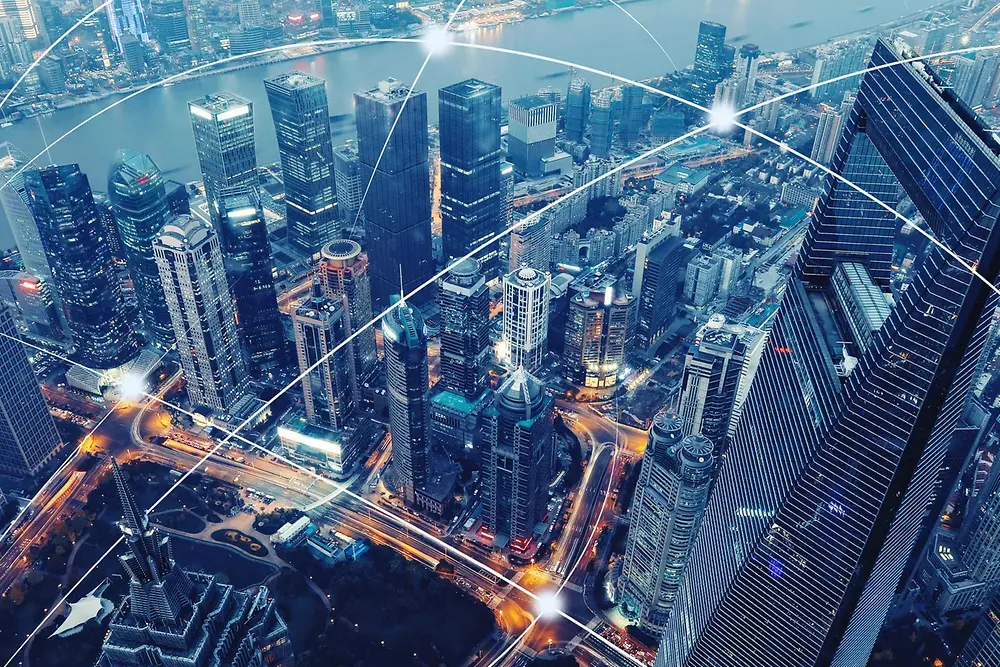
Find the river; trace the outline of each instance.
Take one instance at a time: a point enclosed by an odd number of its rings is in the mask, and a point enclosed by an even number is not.
[[[231,91],[254,101],[259,163],[277,160],[277,149],[262,79],[295,68],[326,79],[331,115],[353,112],[352,92],[370,87],[381,78],[395,77],[409,83],[419,68],[424,55],[422,44],[375,44],[304,59],[214,75],[151,90],[107,112],[51,148],[52,163],[79,162],[95,190],[105,190],[108,169],[116,149],[126,147],[148,153],[170,178],[185,181],[199,178],[197,160],[186,110],[187,101],[218,90]],[[627,4],[626,9],[654,35],[681,69],[692,63],[699,21],[712,20],[727,24],[729,38],[755,42],[766,52],[789,50],[819,43],[839,35],[865,29],[938,4],[939,0],[845,0],[822,2],[815,0],[647,0]],[[466,34],[466,40],[558,58],[636,79],[652,77],[671,69],[665,56],[645,32],[619,9],[612,5],[562,13]],[[567,80],[564,69],[550,63],[507,54],[452,47],[437,54],[423,74],[418,87],[428,91],[431,121],[436,120],[436,89],[471,76],[502,85],[506,100],[548,85],[564,89]],[[27,119],[0,131],[0,140],[9,140],[31,157],[44,148],[43,135],[50,142],[108,103],[110,99],[55,112],[39,119]],[[0,248],[13,245],[7,224],[0,224]],[[353,123],[345,123],[336,142],[353,136]],[[610,84],[609,80],[590,76],[595,88]]]

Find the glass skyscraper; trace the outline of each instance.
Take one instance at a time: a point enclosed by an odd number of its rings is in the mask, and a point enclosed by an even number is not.
[[[99,216],[88,180],[76,164],[24,171],[24,180],[29,206],[34,216],[75,345],[77,359],[81,364],[97,369],[110,369],[121,365],[135,357],[140,347],[129,322],[121,286],[115,270],[104,227]]]
[[[441,204],[443,255],[446,260],[460,258],[500,231],[503,193],[501,187],[501,168],[503,157],[500,138],[501,87],[475,79],[468,80],[439,89],[439,118],[441,169]],[[476,253],[485,276],[492,277],[498,272],[498,243]]]
[[[264,80],[277,138],[284,184],[288,241],[299,250],[311,256],[319,253],[324,244],[338,236],[339,226],[330,124],[325,80],[298,72],[291,72]]]
[[[710,105],[714,97],[716,85],[726,78],[733,62],[726,62],[727,49],[725,48],[726,26],[715,22],[704,21],[700,23],[690,88],[690,99],[694,102],[706,107]]]
[[[440,358],[441,386],[472,401],[488,387],[488,366],[491,354],[489,333],[490,300],[489,289],[477,261],[470,258],[454,266],[442,282],[438,298],[441,313]]]
[[[174,341],[174,334],[164,298],[164,287],[152,252],[153,242],[160,230],[171,215],[165,184],[159,169],[149,156],[124,148],[117,153],[108,182],[108,196],[113,206],[118,235],[122,245],[139,306],[139,313],[146,331],[154,343],[163,348],[169,348]]]
[[[686,582],[663,635],[657,666],[865,665],[910,561],[925,543],[943,498],[936,490],[950,488],[958,471],[944,462],[959,454],[950,450],[989,331],[996,299],[991,287],[1000,273],[1000,147],[955,95],[920,62],[867,71],[831,164],[834,173],[853,178],[894,205],[896,182],[915,205],[931,233],[983,276],[987,285],[940,248],[932,246],[888,312],[872,301],[875,286],[886,288],[896,220],[869,212],[867,200],[829,176],[779,311],[717,481],[685,575]],[[871,62],[878,66],[914,56],[903,44],[878,41]],[[853,280],[833,288],[835,268],[852,263]],[[865,345],[854,333],[865,326],[872,339]],[[865,318],[851,305],[863,304]]]
[[[189,112],[207,201],[214,221],[218,221],[220,192],[226,187],[258,187],[257,162],[254,135],[253,105],[249,100],[227,92],[219,92],[188,103]]]
[[[373,89],[355,94],[358,153],[363,183],[371,185],[363,204],[366,232],[366,247],[370,261],[374,310],[380,311],[390,304],[390,295],[400,292],[400,274],[407,294],[431,278],[434,268],[431,249],[431,205],[428,149],[427,96],[424,91],[414,91],[403,109],[409,87],[394,79],[382,81]],[[433,296],[432,290],[426,289],[417,299],[426,300]]]

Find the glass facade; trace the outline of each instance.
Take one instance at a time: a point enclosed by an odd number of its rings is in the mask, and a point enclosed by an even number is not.
[[[230,93],[220,92],[189,102],[188,107],[207,201],[214,221],[218,222],[220,193],[224,188],[237,187],[257,187],[259,183],[257,172],[257,161],[254,137],[253,105],[249,100]]]
[[[837,356],[858,343],[836,320],[829,277],[839,262],[859,262],[878,280],[891,247],[894,227],[878,218],[858,216],[842,197],[841,185],[831,176],[774,326],[718,480],[688,568],[685,589],[664,634],[656,665],[864,665],[914,552],[926,542],[929,524],[924,517],[937,515],[941,502],[934,490],[951,486],[956,470],[944,463],[956,454],[950,449],[989,329],[996,293],[940,248],[932,247],[867,347],[850,366]],[[1000,209],[1000,162],[997,143],[921,62],[867,72],[832,164],[835,173],[873,174],[879,187],[885,163],[937,238],[993,284],[1000,270],[1000,232],[995,225]],[[871,59],[875,66],[913,56],[907,48],[879,41]]]
[[[699,27],[691,84],[690,99],[694,102],[703,106],[710,106],[715,94],[716,85],[728,76],[728,71],[732,66],[732,62],[726,62],[726,52],[725,44],[727,28],[720,23],[703,21]]]

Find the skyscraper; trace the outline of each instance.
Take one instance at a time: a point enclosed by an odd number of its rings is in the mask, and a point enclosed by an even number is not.
[[[553,446],[553,399],[542,384],[522,367],[514,371],[498,389],[493,404],[485,410],[483,417],[486,435],[483,469],[483,524],[495,537],[494,545],[517,552],[528,549],[536,526],[547,512],[548,488],[551,477]]]
[[[11,18],[17,21],[25,39],[29,40],[44,39],[46,31],[36,4],[31,0],[1,0],[0,5],[0,17]]]
[[[359,210],[366,182],[361,181],[361,169],[356,147],[349,143],[333,148],[333,165],[340,220],[342,233],[345,237],[365,228],[363,212],[359,215]],[[355,229],[355,222],[359,225],[359,229]]]
[[[214,221],[218,221],[220,191],[232,187],[257,188],[258,184],[256,153],[254,139],[253,105],[249,100],[227,92],[219,92],[187,103],[207,201]]]
[[[257,188],[232,188],[221,191],[219,200],[220,212],[221,245],[238,318],[240,332],[245,342],[250,364],[257,369],[268,367],[281,361],[284,354],[284,338],[273,280],[271,252],[265,220]]]
[[[1000,664],[1000,595],[993,598],[985,612],[976,625],[972,635],[966,643],[958,659],[955,663],[955,667],[993,667]]]
[[[708,499],[713,466],[712,444],[702,435],[685,436],[681,420],[663,413],[656,417],[650,430],[629,514],[629,527],[625,553],[616,587],[618,601],[627,616],[637,621],[640,628],[654,637],[659,636],[678,598],[687,558],[695,539]]]
[[[246,388],[246,365],[237,330],[235,309],[228,284],[218,237],[211,224],[186,216],[177,216],[165,224],[152,244],[151,249],[165,293],[166,306],[172,325],[190,402],[223,413],[234,404]]]
[[[293,659],[288,627],[277,611],[266,587],[260,585],[254,593],[236,590],[232,586],[219,582],[213,574],[182,570],[173,559],[169,535],[161,536],[138,505],[118,463],[112,458],[113,470],[123,510],[119,526],[130,552],[118,558],[129,577],[129,594],[113,616],[97,665],[101,667],[121,667],[182,661],[212,667],[253,667],[259,665],[290,667]]]
[[[141,42],[149,41],[143,4],[140,0],[114,0],[105,7],[111,38],[121,54],[125,55],[124,42],[124,35],[129,34]]]
[[[264,83],[275,127],[281,161],[285,193],[286,216],[289,242],[299,250],[309,255],[318,254],[325,243],[339,236],[339,218],[328,105],[325,80],[295,71],[266,79]]]
[[[129,322],[121,286],[115,271],[105,232],[96,208],[88,180],[76,164],[24,171],[24,182],[28,203],[35,219],[73,339],[77,358],[81,364],[98,369],[108,369],[117,367],[134,358],[139,350],[138,342]]]
[[[722,269],[720,260],[712,255],[704,254],[698,254],[688,263],[684,283],[683,295],[686,301],[697,307],[703,307],[713,300],[718,292],[720,275]]]
[[[548,274],[525,266],[506,275],[503,282],[503,313],[501,347],[498,360],[513,369],[522,367],[533,372],[541,366],[547,350],[547,337],[549,306],[549,291],[550,279]]]
[[[532,95],[511,100],[508,109],[508,159],[518,171],[532,177],[541,176],[544,170],[542,159],[554,156],[558,119],[558,103],[540,95]]]
[[[591,151],[597,158],[610,158],[615,128],[614,115],[614,97],[610,90],[600,90],[592,100],[590,123],[590,143]]]
[[[994,292],[937,246],[930,249],[905,293],[883,317],[879,303],[873,303],[866,321],[873,339],[864,347],[838,315],[852,312],[851,300],[867,310],[874,286],[887,285],[896,220],[874,215],[843,185],[830,176],[782,302],[688,565],[685,586],[663,636],[657,665],[865,665],[910,559],[925,543],[943,498],[934,491],[950,488],[958,471],[943,461],[961,454],[949,451],[992,320]],[[832,169],[893,204],[897,180],[937,238],[953,240],[950,246],[991,285],[999,274],[1000,160],[994,140],[923,65],[910,64],[867,71],[832,163]],[[906,46],[879,40],[872,57],[873,68],[914,56]],[[830,280],[838,265],[862,266],[868,279],[851,282],[852,298]],[[907,90],[888,107],[886,90]]]
[[[409,87],[394,79],[390,79],[367,91],[355,94],[358,152],[363,183],[371,185],[363,204],[366,229],[366,246],[370,263],[374,310],[382,310],[390,305],[390,295],[399,292],[401,273],[404,293],[413,291],[432,277],[434,266],[431,251],[431,205],[428,151],[427,98],[425,91],[414,91],[403,109]],[[433,297],[433,290],[425,289],[418,297],[421,301]]]
[[[952,75],[952,84],[956,92],[970,107],[974,108],[990,104],[994,101],[997,75],[1000,64],[1000,59],[994,51],[983,51],[975,54],[959,54],[954,59],[954,69]]]
[[[439,295],[441,329],[440,338],[440,384],[445,388],[470,400],[477,398],[488,385],[487,369],[490,353],[489,323],[490,311],[490,301],[489,290],[477,260],[467,259],[454,266],[443,281]]]
[[[0,471],[16,476],[33,475],[53,459],[63,446],[22,343],[18,339],[18,334],[10,307],[0,305],[0,395]]]
[[[866,39],[859,39],[846,42],[839,42],[820,49],[817,53],[817,59],[813,69],[812,86],[824,81],[832,81],[812,89],[810,94],[814,99],[838,105],[843,101],[845,93],[856,90],[861,80],[861,76],[839,78],[864,69],[867,58],[872,51],[871,43]]]
[[[568,86],[565,111],[565,131],[567,140],[583,144],[585,132],[590,119],[591,95],[591,87],[588,81],[580,77],[571,76]]]
[[[627,339],[631,326],[630,321],[634,299],[630,294],[623,292],[616,293],[610,285],[603,294],[596,294],[579,292],[570,299],[563,356],[568,381],[583,386],[597,388],[607,388],[616,385],[624,366]]]
[[[679,416],[682,422],[685,434],[702,434],[713,443],[717,457],[721,455],[723,446],[728,433],[734,403],[739,388],[747,351],[745,344],[737,334],[729,330],[718,320],[713,320],[701,331],[698,340],[690,346],[685,357],[683,374],[680,389]]]
[[[681,238],[670,236],[669,231],[665,230],[638,244],[633,275],[632,293],[636,295],[638,300],[636,317],[635,336],[636,345],[648,354],[655,353],[662,340],[668,326],[672,321],[678,301],[678,273],[688,253]]]
[[[439,120],[441,171],[441,203],[443,256],[446,260],[462,257],[501,231],[501,213],[503,194],[501,186],[501,168],[503,160],[500,138],[501,88],[474,78],[439,89]],[[498,273],[498,243],[492,243],[474,256],[481,261],[483,273],[491,278]]]
[[[508,271],[515,271],[520,268],[529,267],[541,272],[546,272],[550,269],[552,248],[552,239],[547,217],[542,214],[527,224],[518,227],[510,234]]]
[[[694,67],[691,79],[691,100],[703,106],[709,106],[714,96],[716,86],[727,77],[733,62],[726,62],[726,51],[725,47],[726,31],[726,26],[715,22],[704,21],[700,23],[694,62]]]
[[[738,106],[741,109],[743,104],[756,95],[756,81],[758,74],[759,59],[762,51],[758,45],[751,43],[744,43],[740,48],[738,54],[735,74],[741,83],[742,97]]]
[[[401,301],[382,319],[389,413],[389,422],[392,444],[393,472],[397,486],[402,489],[402,497],[409,506],[416,506],[418,493],[426,486],[429,471],[430,427],[429,374],[427,352],[427,334],[423,318],[416,308]]]
[[[840,137],[840,132],[844,117],[835,109],[821,105],[813,147],[810,154],[810,158],[822,164],[828,164],[832,159]]]
[[[373,318],[370,280],[367,257],[361,250],[360,245],[351,240],[342,239],[329,242],[322,250],[318,273],[323,289],[324,296],[329,300],[345,296],[352,333],[366,326],[351,342],[358,381],[362,381],[374,372],[378,363],[374,326],[368,326]]]
[[[648,118],[645,113],[645,109],[643,104],[645,92],[643,88],[629,84],[622,87],[622,96],[621,119],[618,129],[618,137],[624,147],[629,148],[638,141],[640,131],[644,129],[645,123]]]
[[[184,0],[153,0],[151,4],[151,21],[152,33],[164,51],[172,51],[190,48],[191,45]]]
[[[108,197],[113,205],[118,237],[123,247],[129,272],[133,282],[144,328],[154,343],[165,349],[174,343],[174,334],[164,298],[164,288],[152,249],[154,240],[170,216],[169,204],[165,185],[159,169],[149,156],[127,149],[121,149],[116,155],[108,181]]]

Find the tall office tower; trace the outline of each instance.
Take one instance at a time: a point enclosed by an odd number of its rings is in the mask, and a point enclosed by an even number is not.
[[[829,164],[832,159],[840,137],[840,133],[843,122],[843,117],[838,110],[822,105],[818,120],[817,129],[810,156],[814,160],[823,164]]]
[[[1000,65],[1000,59],[994,51],[983,51],[975,54],[962,54],[955,57],[952,78],[952,85],[958,95],[972,108],[988,105],[995,101],[998,72]]]
[[[494,545],[516,552],[524,552],[530,547],[535,527],[547,513],[548,487],[551,480],[553,449],[553,399],[542,383],[522,367],[514,371],[497,390],[493,404],[483,412],[485,434],[483,472],[483,521],[486,528],[495,535]]]
[[[640,133],[644,128],[646,118],[644,104],[643,105],[645,92],[643,88],[633,85],[625,85],[622,89],[622,97],[621,118],[618,128],[618,139],[627,148],[633,146],[639,139]]]
[[[24,172],[17,173],[28,164],[28,157],[11,143],[3,141],[0,145],[0,205],[9,225],[17,247],[23,269],[46,284],[56,306],[57,320],[53,323],[58,327],[60,336],[69,336],[69,329],[55,287],[54,280],[37,225],[28,204],[24,181]]]
[[[214,222],[218,222],[220,193],[224,188],[237,187],[255,188],[259,185],[254,137],[253,105],[249,100],[227,92],[220,92],[187,102],[207,201]]]
[[[363,212],[359,212],[366,182],[362,182],[360,164],[356,147],[351,142],[343,145],[335,147],[333,151],[333,165],[341,229],[343,236],[348,237],[357,232],[365,229]]]
[[[129,149],[121,149],[116,155],[108,181],[108,197],[114,209],[114,216],[127,264],[134,286],[144,329],[154,343],[166,350],[174,343],[174,334],[164,296],[164,287],[152,250],[153,242],[171,215],[164,182],[159,169],[149,156]]]
[[[547,350],[547,339],[550,277],[547,273],[525,266],[506,275],[503,282],[503,307],[502,336],[498,361],[514,369],[522,367],[533,372],[541,366]]]
[[[183,0],[187,22],[192,51],[196,53],[204,51],[207,45],[206,36],[206,25],[202,0]]]
[[[958,467],[942,465],[962,452],[949,451],[992,320],[994,291],[935,245],[923,259],[910,286],[887,313],[873,296],[888,285],[896,221],[873,211],[830,176],[784,296],[688,566],[684,591],[664,634],[657,665],[865,665],[896,591],[915,553],[922,549],[946,495],[934,491],[951,488]],[[914,56],[906,46],[879,40],[864,78],[831,167],[883,201],[894,203],[900,185],[936,237],[944,240],[991,285],[1000,274],[1000,227],[995,224],[1000,205],[1000,163],[993,140],[937,78],[921,65],[881,66]],[[844,292],[831,278],[838,267],[850,265],[855,278]],[[884,102],[887,90],[907,90],[891,109]],[[866,346],[854,332],[872,336]]]
[[[143,45],[141,41],[130,32],[125,31],[121,36],[119,40],[125,65],[129,72],[134,75],[139,75],[143,73],[145,69],[145,61]]]
[[[98,370],[117,367],[134,358],[139,350],[138,342],[129,322],[121,287],[87,178],[75,164],[24,171],[24,181],[28,203],[36,222],[76,349],[76,358],[82,364]]]
[[[6,78],[17,79],[16,70],[19,65],[28,65],[32,62],[31,50],[25,37],[19,20],[14,17],[0,17],[0,71]]]
[[[389,79],[370,90],[355,94],[358,151],[362,183],[371,185],[363,204],[366,229],[366,246],[371,267],[373,306],[378,311],[390,306],[390,295],[399,293],[401,273],[404,293],[409,293],[430,279],[434,271],[432,255],[430,178],[428,152],[427,98],[425,91],[413,91],[404,109],[401,108],[410,88],[395,79]],[[425,289],[417,296],[420,302],[432,298],[433,290]]]
[[[630,332],[630,321],[634,299],[632,295],[624,292],[615,293],[610,285],[603,294],[577,293],[570,300],[565,334],[564,357],[567,381],[587,387],[606,388],[617,384],[619,374],[623,369],[627,337]]]
[[[558,120],[558,104],[542,96],[534,95],[511,100],[508,109],[508,143],[507,158],[519,172],[531,177],[541,176],[544,171],[543,159],[551,157],[555,152],[555,142]]]
[[[140,42],[148,42],[149,38],[142,0],[114,0],[106,6],[105,10],[112,42],[117,48],[120,54],[125,55],[124,37],[127,33]],[[95,6],[101,4],[95,0]]]
[[[396,484],[401,488],[404,501],[413,507],[417,501],[417,494],[424,489],[428,480],[428,472],[431,424],[430,418],[429,381],[427,349],[427,333],[423,318],[417,308],[400,301],[382,320],[393,466]]]
[[[500,127],[501,103],[501,87],[475,79],[469,79],[438,90],[441,180],[441,203],[443,256],[446,260],[461,258],[487,241],[501,230],[501,214],[503,195],[501,184],[503,157]],[[474,255],[482,264],[483,273],[492,278],[499,272],[499,243],[493,243]]]
[[[729,329],[721,319],[712,319],[700,334],[699,340],[690,346],[685,357],[683,374],[680,389],[679,415],[685,434],[702,434],[714,444],[717,459],[721,455],[729,430],[733,408],[743,375],[748,352],[746,343],[741,336]]]
[[[228,584],[220,583],[213,574],[183,570],[174,560],[169,536],[163,535],[150,523],[146,512],[141,511],[118,463],[112,458],[113,470],[123,510],[123,518],[118,524],[130,551],[118,558],[129,578],[129,595],[113,615],[97,665],[101,667],[120,667],[179,662],[210,667],[268,665],[272,667],[289,667],[294,662],[288,628],[276,609],[266,587],[261,586],[254,592],[240,591]]]
[[[318,273],[325,297],[330,300],[342,296],[347,299],[347,307],[352,333],[363,327],[367,327],[351,342],[358,381],[362,381],[374,372],[378,362],[374,326],[369,326],[373,318],[370,280],[367,257],[356,242],[346,239],[329,242],[322,250]]]
[[[711,255],[700,254],[688,262],[684,284],[684,298],[693,305],[697,307],[703,307],[713,300],[718,292],[721,263],[717,258]]]
[[[151,4],[151,25],[153,34],[164,51],[173,51],[191,48],[191,41],[187,19],[184,0],[153,0]]]
[[[610,158],[615,128],[614,99],[613,93],[606,89],[598,92],[592,101],[590,124],[590,146],[592,154],[599,158]]]
[[[339,217],[327,96],[324,79],[294,71],[264,80],[277,138],[284,182],[288,238],[291,244],[308,255],[317,255],[325,243],[339,236]]]
[[[306,374],[302,379],[306,416],[310,421],[329,428],[342,428],[348,416],[355,410],[357,403],[357,387],[352,346],[346,345],[333,352],[351,333],[346,297],[339,295],[329,299],[322,295],[322,286],[317,281],[313,286],[312,296],[297,307],[292,314],[292,323],[294,331],[300,371]]]
[[[745,43],[740,47],[737,58],[735,74],[741,83],[743,97],[739,102],[739,108],[742,108],[742,104],[753,98],[756,94],[756,82],[758,74],[759,59],[761,55],[760,47],[752,43]]]
[[[625,553],[616,587],[618,600],[625,615],[638,622],[639,627],[654,637],[659,637],[678,598],[688,557],[707,504],[714,463],[711,442],[701,435],[685,435],[681,420],[661,412],[652,423],[629,515],[629,527]]]
[[[959,657],[955,663],[955,667],[997,667],[1000,663],[1000,594],[993,598],[985,612],[977,623],[972,635],[966,643]]]
[[[10,306],[0,306],[0,354],[0,468],[4,473],[18,476],[33,475],[41,470],[62,449],[62,443],[22,343],[18,339],[18,333]]]
[[[53,290],[49,284],[26,272],[13,270],[0,270],[0,301],[13,309],[18,330],[24,332],[30,337],[42,338],[54,342],[62,342],[62,334],[59,328],[59,319],[53,295]]]
[[[490,295],[479,262],[474,259],[467,259],[453,267],[443,281],[438,295],[441,325],[440,342],[440,382],[443,387],[472,400],[479,396],[488,384],[487,368],[490,354]]]
[[[634,341],[637,346],[648,354],[654,355],[673,319],[678,302],[678,274],[688,254],[682,239],[670,235],[667,229],[659,234],[638,244],[633,275],[632,293],[636,295],[638,300]]]
[[[739,80],[736,76],[732,76],[725,79],[716,86],[715,93],[712,104],[713,108],[719,108],[738,109],[743,95],[742,90],[743,82]]]
[[[92,192],[104,232],[107,238],[110,251],[113,259],[119,263],[124,263],[126,259],[115,214],[114,206],[110,198],[106,192]]]
[[[713,99],[716,87],[728,74],[733,62],[726,62],[726,51],[725,47],[726,31],[726,26],[715,22],[704,21],[700,23],[694,62],[694,68],[691,76],[690,87],[691,100],[703,106],[709,106]]]
[[[871,43],[866,39],[859,39],[846,42],[837,43],[823,48],[819,51],[814,65],[811,86],[827,81],[831,82],[812,89],[811,94],[814,99],[839,105],[844,98],[845,93],[856,91],[861,81],[861,76],[853,77],[839,78],[864,69],[868,58],[872,51]]]
[[[570,79],[567,91],[565,113],[565,131],[567,140],[583,144],[585,132],[590,120],[591,94],[591,87],[588,81],[580,77],[573,76]]]
[[[165,224],[152,244],[151,250],[164,288],[166,305],[172,325],[190,402],[224,414],[246,389],[246,365],[237,329],[235,308],[227,280],[219,239],[211,224],[188,216],[177,216]]]
[[[550,268],[552,248],[552,238],[549,227],[548,220],[545,216],[536,216],[534,220],[523,226],[518,227],[510,234],[508,266],[508,271],[515,271],[524,267],[528,267],[540,272],[548,272]]]
[[[31,41],[46,38],[45,29],[38,8],[33,0],[1,0],[0,5],[0,18],[11,18],[16,20],[25,39]]]
[[[284,355],[284,338],[273,280],[271,251],[264,214],[257,188],[228,188],[219,194],[221,245],[238,319],[240,331],[245,342],[250,364],[257,369],[267,368],[281,361]]]
[[[260,0],[240,0],[237,4],[240,26],[243,28],[259,28],[263,27],[264,23]]]

